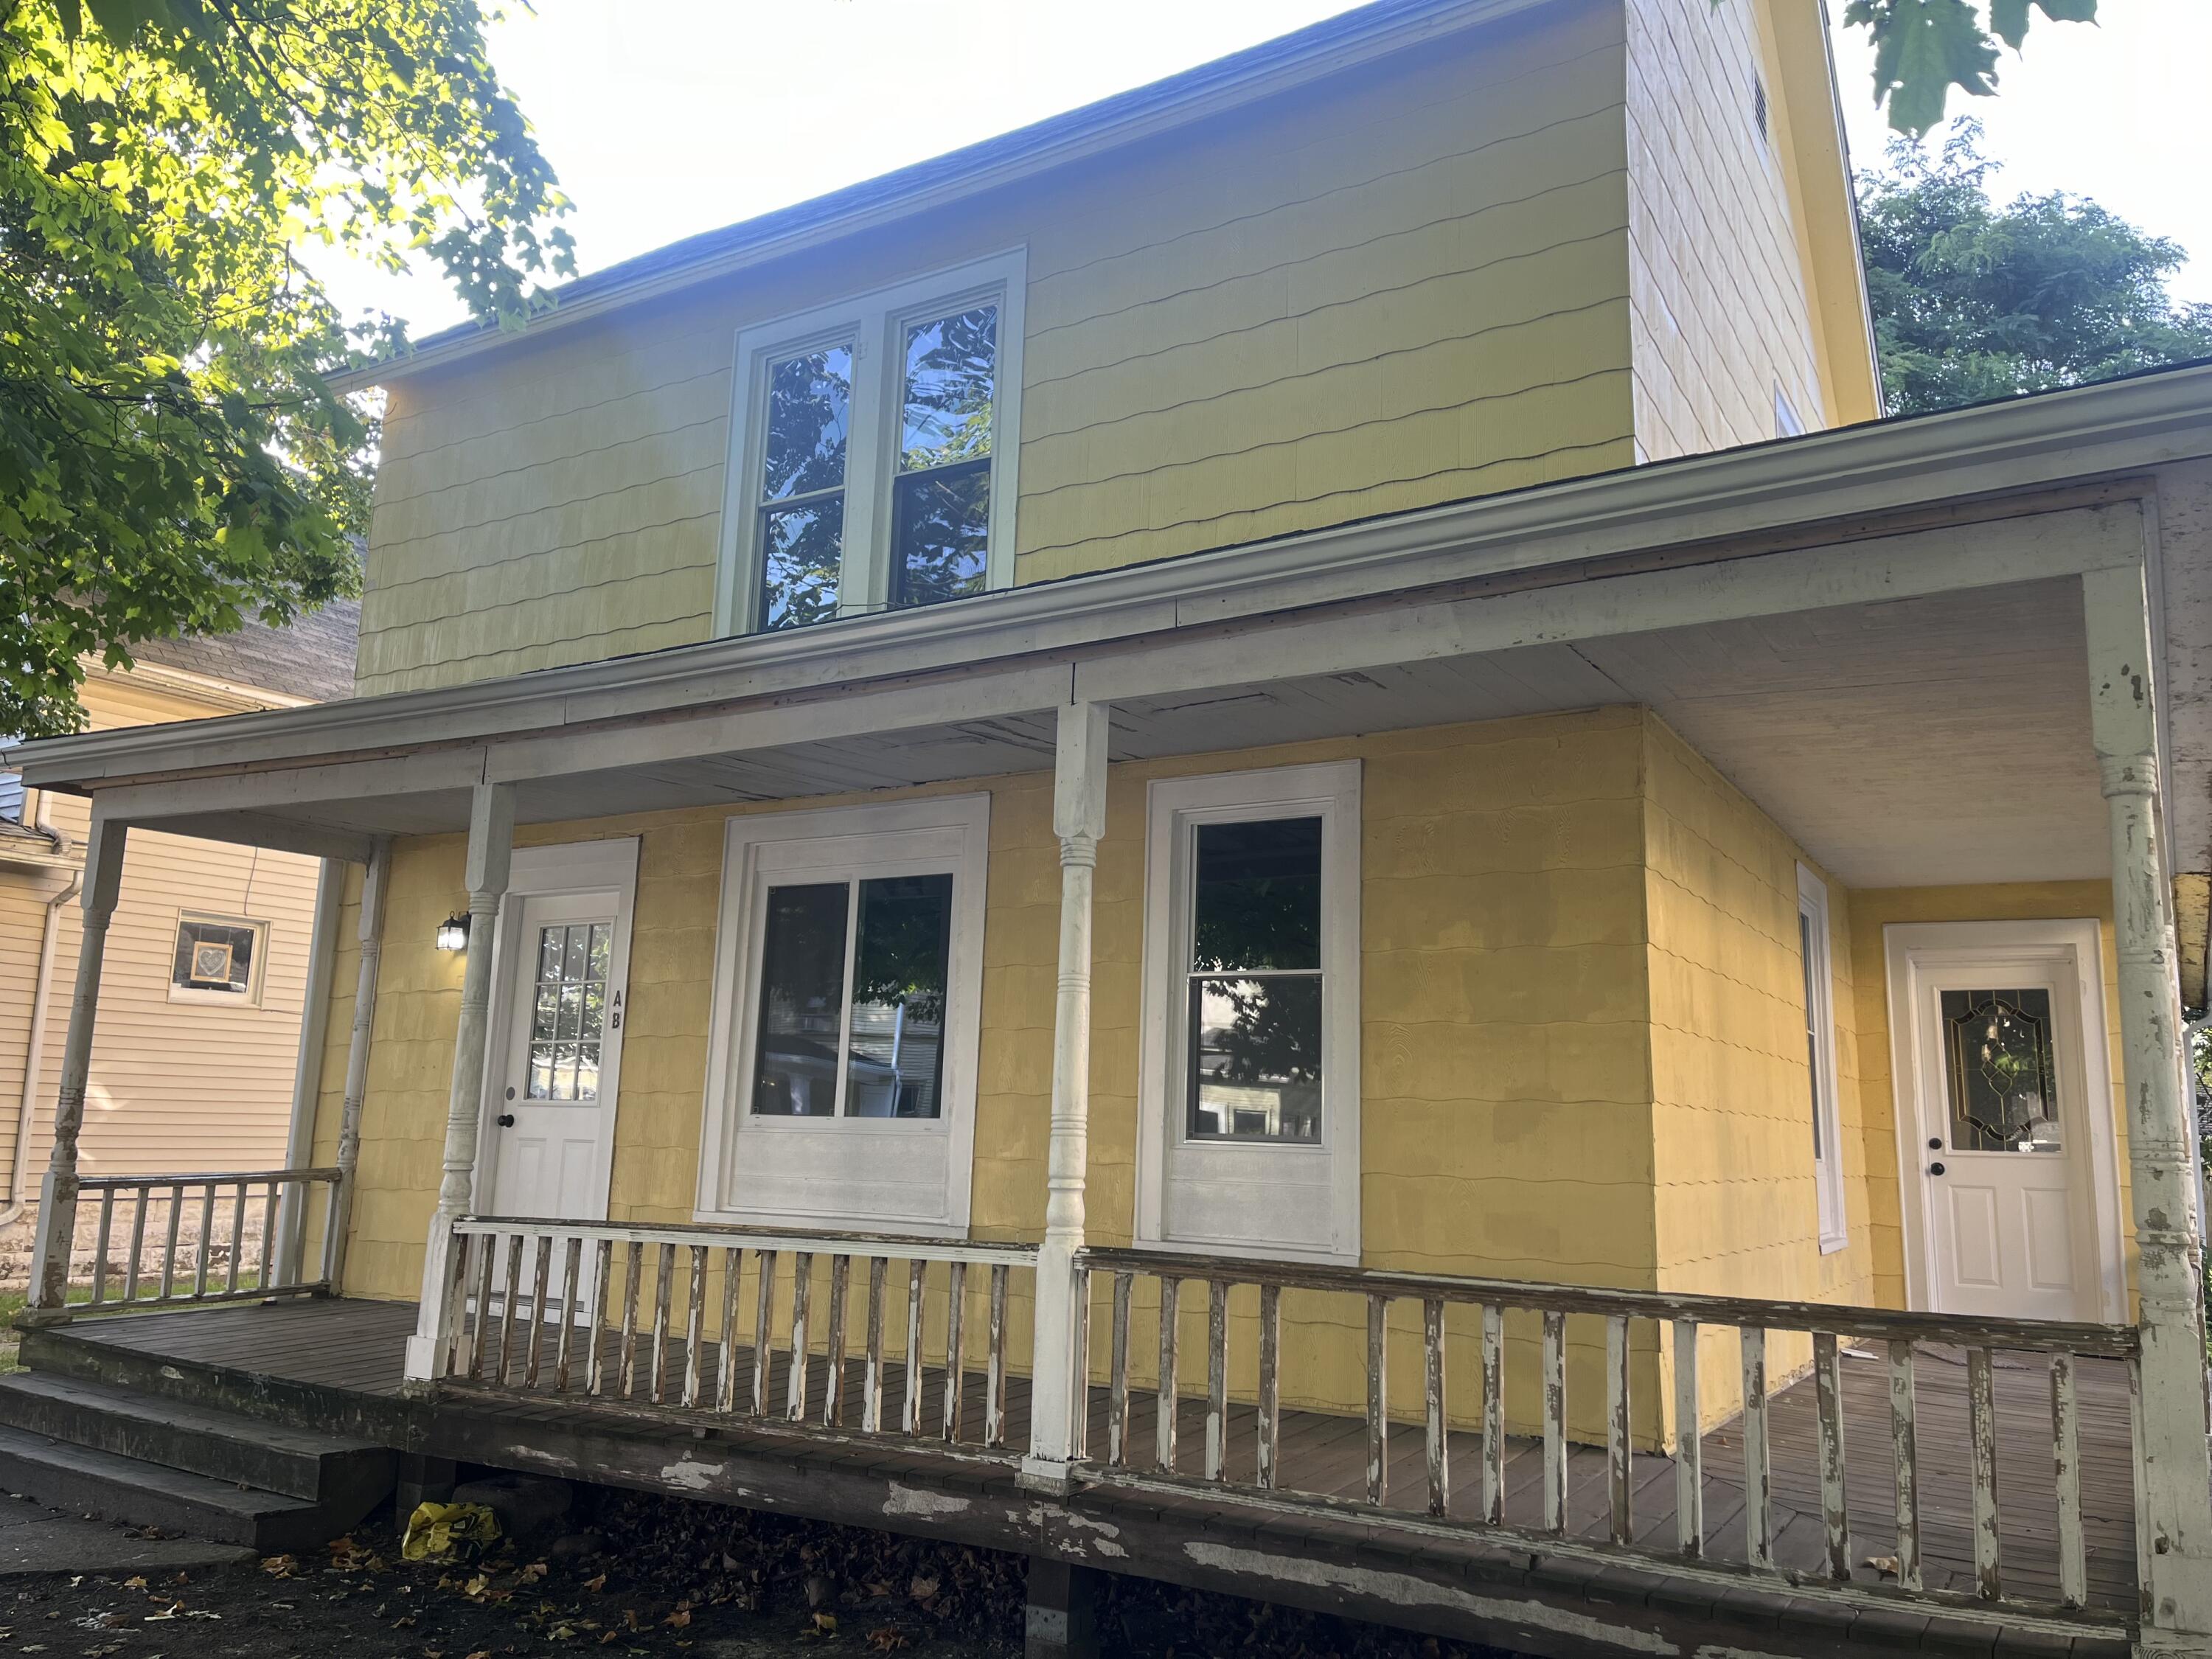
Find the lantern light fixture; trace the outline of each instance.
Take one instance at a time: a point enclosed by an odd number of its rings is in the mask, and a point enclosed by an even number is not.
[[[456,913],[450,915],[438,927],[435,937],[436,948],[441,951],[456,952],[465,951],[468,945],[471,920],[466,913]]]

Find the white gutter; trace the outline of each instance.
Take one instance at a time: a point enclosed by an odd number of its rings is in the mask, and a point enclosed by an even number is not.
[[[25,1191],[41,1076],[44,1047],[52,999],[52,967],[58,950],[62,910],[82,890],[82,871],[75,871],[63,889],[46,902],[24,1064],[15,1146],[6,1206],[0,1209],[0,1231],[15,1223],[27,1207]],[[34,822],[35,827],[55,839],[58,846],[67,846],[50,822],[48,797],[41,791]]]

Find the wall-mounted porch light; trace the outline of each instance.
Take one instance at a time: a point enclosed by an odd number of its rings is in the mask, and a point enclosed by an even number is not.
[[[435,937],[435,947],[441,951],[456,952],[466,950],[469,939],[471,919],[467,913],[453,914],[439,925]]]

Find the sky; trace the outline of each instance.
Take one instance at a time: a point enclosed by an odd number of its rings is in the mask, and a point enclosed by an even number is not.
[[[492,53],[576,206],[569,220],[581,270],[592,270],[694,233],[741,220],[1133,87],[1351,8],[1340,0],[542,0],[494,26]],[[2172,285],[2178,296],[2212,301],[2212,107],[2202,76],[2212,57],[2212,6],[2201,0],[2104,0],[2101,26],[2054,25],[2039,17],[2022,56],[2006,53],[1998,98],[1967,101],[1989,130],[1984,150],[2005,163],[1997,192],[2062,190],[2086,196],[2200,254]],[[319,251],[310,258],[348,313],[374,307],[403,317],[418,338],[465,315],[434,272],[393,277]],[[1860,32],[1838,29],[1838,67],[1855,165],[1878,165],[1887,134],[1870,97],[1870,55]]]

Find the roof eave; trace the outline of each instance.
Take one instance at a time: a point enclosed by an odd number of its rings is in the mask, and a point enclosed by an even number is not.
[[[470,324],[428,338],[403,356],[325,377],[331,391],[343,394],[369,389],[530,338],[942,206],[1291,88],[1442,35],[1544,4],[1553,0],[1420,0],[1348,42],[1316,27],[1284,39],[1307,45],[1279,53],[1262,46],[954,152],[975,159],[909,192],[876,193],[905,173],[933,172],[951,158],[938,158],[814,200],[827,210],[821,217],[795,224],[786,233],[738,241],[564,301],[556,289],[552,307],[519,329]],[[764,221],[801,213],[813,203],[761,216]],[[833,206],[847,195],[859,198],[848,212]]]
[[[1007,590],[930,610],[884,613],[790,633],[727,636],[671,649],[445,687],[156,727],[124,728],[25,744],[9,758],[32,786],[85,790],[117,778],[191,769],[193,749],[216,744],[245,762],[277,763],[412,744],[428,729],[442,738],[486,741],[560,725],[582,708],[622,714],[689,706],[708,696],[776,696],[826,684],[855,684],[1279,611],[1573,563],[1582,559],[1765,532],[1856,515],[2135,472],[2176,459],[2212,453],[2212,363],[1933,416],[1883,422],[1556,483],[1139,566]]]

